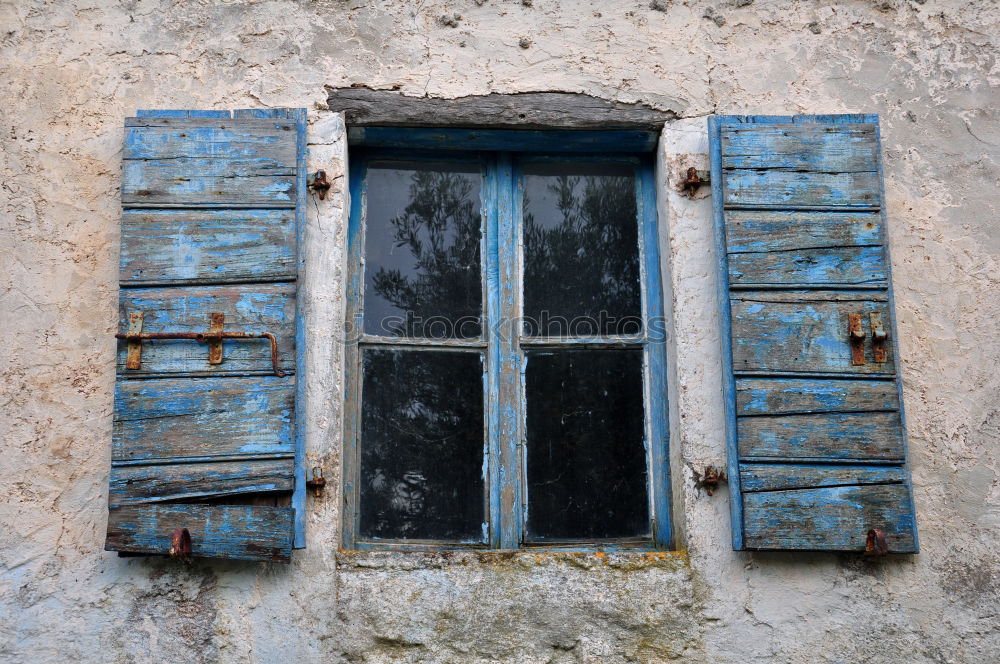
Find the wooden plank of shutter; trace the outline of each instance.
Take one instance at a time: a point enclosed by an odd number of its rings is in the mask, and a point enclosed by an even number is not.
[[[172,533],[179,528],[187,528],[192,536],[192,556],[289,563],[292,544],[292,514],[290,509],[264,506],[180,504],[110,506],[106,549],[120,552],[162,554],[170,550]]]
[[[189,529],[194,556],[287,562],[301,532],[303,496],[301,440],[294,424],[302,328],[298,321],[296,247],[304,197],[305,114],[302,108],[229,112],[213,111],[150,111],[127,120],[122,189],[123,208],[119,329],[126,331],[132,313],[143,313],[143,333],[206,333],[216,312],[224,315],[223,330],[276,336],[281,376],[275,374],[267,339],[224,339],[221,364],[208,363],[208,345],[195,339],[143,340],[140,368],[126,368],[128,341],[119,340],[107,548],[118,552],[167,554],[175,528]]]
[[[295,372],[296,290],[294,281],[214,286],[175,286],[160,288],[131,288],[122,290],[119,301],[119,329],[126,329],[129,313],[137,311],[144,311],[144,330],[169,333],[202,333],[208,329],[211,313],[220,312],[225,315],[225,329],[256,334],[267,332],[276,335],[279,352],[279,367],[285,372]],[[192,340],[151,340],[143,343],[141,370],[125,370],[128,346],[120,344],[118,358],[118,370],[129,377],[174,374],[193,375],[272,374],[273,370],[268,341],[264,339],[236,340],[223,340],[224,363],[216,365],[208,365],[206,345]]]
[[[135,118],[127,120],[121,196],[123,205],[134,207],[183,207],[296,208],[297,153],[295,121],[251,118]]]
[[[154,380],[138,379],[119,379],[115,393],[115,416],[112,438],[112,460],[120,464],[199,459],[210,461],[222,457],[239,459],[289,457],[294,455],[293,424],[295,377],[260,376],[248,381],[244,377],[168,378]]]
[[[288,281],[295,279],[295,216],[292,210],[239,210],[146,209],[142,210],[124,210],[122,216],[122,252],[120,258],[121,279],[131,285],[140,286],[207,283]]]
[[[896,353],[889,263],[885,245],[885,215],[882,203],[877,117],[871,116],[718,116],[709,120],[714,208],[720,260],[720,282],[726,373],[727,437],[734,549],[863,551],[869,528],[884,530],[890,552],[918,551]],[[875,361],[870,315],[879,315],[889,333],[885,361]],[[866,334],[862,364],[855,364],[848,324],[850,315],[859,316]]]

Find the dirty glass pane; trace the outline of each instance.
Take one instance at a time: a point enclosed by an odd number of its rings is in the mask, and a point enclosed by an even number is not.
[[[360,450],[361,466],[360,532],[362,536],[399,539],[483,540],[484,500],[483,471],[483,367],[480,353],[462,352],[370,349],[363,351],[363,397]]]
[[[541,350],[528,352],[525,381],[527,405],[527,434],[528,532],[531,539],[562,538],[584,539],[638,536],[649,534],[646,457],[643,440],[642,350]]]
[[[635,180],[632,168],[621,164],[545,164],[525,166],[523,176],[524,300],[525,334],[533,336],[590,336],[616,334],[635,334],[641,331],[638,230]]]
[[[431,338],[471,338],[480,336],[482,304],[480,261],[481,206],[480,201],[481,176],[478,166],[466,164],[415,162],[372,162],[368,167],[366,185],[364,329],[367,334]]]

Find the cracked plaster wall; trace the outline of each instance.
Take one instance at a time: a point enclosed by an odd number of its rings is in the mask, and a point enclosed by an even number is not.
[[[5,336],[0,389],[0,661],[387,662],[989,662],[1000,652],[1000,371],[1000,226],[997,222],[1000,149],[998,46],[1000,11],[993,0],[693,1],[478,0],[463,2],[89,0],[0,2],[0,324]],[[324,109],[325,87],[355,84],[438,97],[545,90],[580,92],[672,110],[682,119],[668,125],[660,158],[668,176],[681,164],[705,165],[704,116],[712,113],[875,112],[881,114],[892,257],[922,554],[871,564],[854,557],[730,552],[727,497],[695,493],[690,470],[724,461],[708,198],[661,197],[675,323],[673,431],[675,517],[685,551],[660,555],[336,554],[337,487],[309,508],[310,545],[290,567],[198,562],[186,569],[165,561],[119,558],[103,551],[112,400],[121,122],[137,108],[213,108],[309,106],[332,138],[313,146],[313,158],[342,173],[342,126]],[[331,378],[328,415],[310,422],[323,442],[310,453],[336,469],[339,408]],[[338,241],[344,197],[337,180],[328,206],[313,210],[314,230]],[[337,249],[322,255],[338,279]]]

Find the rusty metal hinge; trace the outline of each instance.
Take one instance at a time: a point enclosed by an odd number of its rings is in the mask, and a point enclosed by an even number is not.
[[[115,338],[127,340],[128,344],[128,352],[126,362],[126,370],[136,370],[141,368],[142,342],[147,340],[187,339],[209,344],[208,364],[217,365],[223,363],[223,339],[267,339],[270,343],[271,359],[274,376],[282,377],[286,374],[279,368],[279,359],[276,336],[270,333],[249,334],[245,332],[224,332],[225,315],[216,311],[210,314],[210,323],[208,331],[204,333],[154,333],[142,332],[144,313],[140,311],[129,313],[129,327],[127,333],[117,333]]]

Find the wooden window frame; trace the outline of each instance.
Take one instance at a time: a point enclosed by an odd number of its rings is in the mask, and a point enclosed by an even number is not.
[[[582,131],[544,131],[376,128],[350,128],[348,263],[345,354],[342,547],[347,550],[391,550],[418,551],[449,549],[494,550],[600,551],[624,550],[655,551],[672,549],[666,349],[667,330],[661,269],[653,153],[659,134],[646,130]],[[459,543],[454,541],[366,539],[359,535],[360,491],[361,353],[364,347],[450,349],[484,353],[484,429],[485,543]],[[544,347],[609,348],[638,348],[643,350],[644,435],[651,535],[643,538],[585,539],[540,543],[526,541],[524,530],[527,517],[524,442],[524,350]],[[367,163],[373,160],[426,161],[470,161],[483,165],[481,263],[483,291],[483,334],[479,340],[403,339],[363,335],[363,286]],[[496,333],[496,322],[520,321],[523,267],[521,231],[520,162],[563,162],[583,159],[631,165],[635,173],[643,332],[635,336],[531,338]]]

